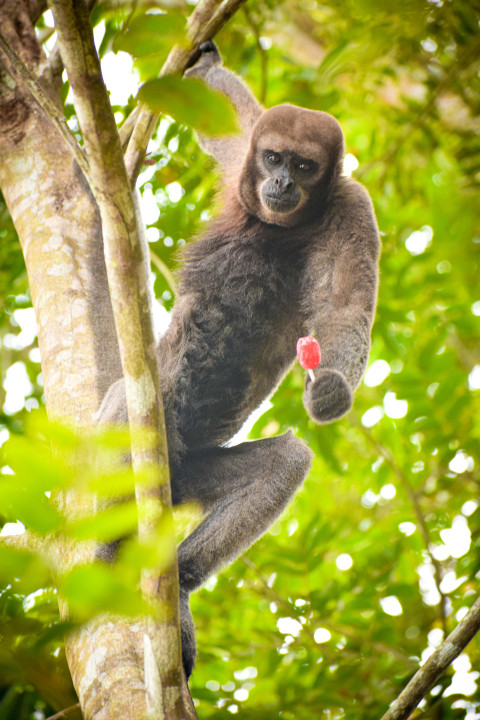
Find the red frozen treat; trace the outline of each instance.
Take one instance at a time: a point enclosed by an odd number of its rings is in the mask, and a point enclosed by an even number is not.
[[[308,369],[314,369],[321,363],[321,352],[319,344],[315,338],[311,336],[306,336],[298,339],[296,348],[298,361],[303,368]]]

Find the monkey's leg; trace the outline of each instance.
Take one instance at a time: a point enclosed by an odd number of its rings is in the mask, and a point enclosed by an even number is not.
[[[209,448],[186,457],[180,470],[172,476],[172,488],[175,503],[191,500],[199,500],[208,515],[200,525],[178,548],[183,665],[188,678],[195,664],[196,648],[193,623],[189,607],[189,593],[200,586],[215,570],[235,558],[263,534],[284,509],[309,470],[312,454],[306,445],[290,432],[282,436],[245,443],[229,448]]]
[[[230,448],[210,448],[187,457],[174,484],[180,491],[182,501],[199,499],[208,514],[204,521],[179,547],[178,555],[181,590],[189,592],[197,588],[217,569],[235,558],[258,539],[281,513],[306,475],[310,467],[312,454],[308,447],[290,432],[285,435],[241,444]]]

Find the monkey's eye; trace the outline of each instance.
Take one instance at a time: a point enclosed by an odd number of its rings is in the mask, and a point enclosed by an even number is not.
[[[273,151],[266,151],[265,156],[266,161],[271,164],[274,165],[278,165],[281,161],[281,155]]]
[[[300,162],[297,166],[299,170],[303,172],[308,173],[312,172],[315,168],[315,165],[312,163],[304,162]]]

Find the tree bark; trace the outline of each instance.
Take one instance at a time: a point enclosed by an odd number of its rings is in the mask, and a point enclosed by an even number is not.
[[[105,391],[121,374],[115,329],[106,279],[100,219],[98,210],[70,151],[47,117],[23,86],[3,71],[0,76],[0,185],[22,245],[37,322],[48,412],[52,415],[71,420],[80,427],[88,425]],[[29,68],[35,72],[43,58],[24,3],[14,0],[3,0],[0,4],[2,34]],[[44,81],[45,90],[59,102],[58,88]]]
[[[50,121],[24,87],[5,71],[5,60],[2,56],[0,80],[0,186],[17,231],[24,255],[37,322],[47,409],[50,415],[66,420],[80,428],[90,425],[92,416],[106,390],[121,374],[116,336],[106,278],[99,212],[70,151]],[[44,59],[37,42],[26,4],[15,0],[4,0],[0,5],[0,24],[4,37],[34,74]],[[141,665],[132,660],[124,670],[125,686],[141,684]],[[64,564],[92,559],[91,548],[81,547],[64,552]],[[138,642],[115,647],[119,665],[125,657],[133,659]],[[58,87],[44,78],[43,85],[46,92],[59,103]],[[87,648],[90,632],[86,631],[84,639],[69,640],[67,645]],[[83,678],[72,672],[78,693]],[[134,692],[129,702],[135,702]],[[90,711],[87,701],[86,717]]]
[[[116,335],[107,284],[103,251],[100,215],[82,175],[74,163],[72,154],[47,117],[22,85],[3,72],[0,99],[0,185],[19,236],[24,254],[37,321],[47,408],[50,415],[70,421],[78,427],[87,427],[106,390],[121,374]],[[86,627],[67,640],[67,652],[71,673],[86,718],[144,718],[146,713],[143,669],[144,623],[104,618]],[[0,5],[2,33],[31,71],[37,71],[42,58],[25,5],[11,0]],[[65,547],[61,566],[92,560],[92,548],[82,547],[74,549]],[[58,99],[56,87],[46,86],[45,90]],[[77,499],[71,499],[71,503],[78,512]]]

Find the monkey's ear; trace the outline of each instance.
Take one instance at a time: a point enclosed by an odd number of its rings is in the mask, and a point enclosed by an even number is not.
[[[213,41],[209,40],[201,45],[190,59],[185,74],[189,76],[194,76],[202,73],[214,65],[222,65],[222,59],[217,47]]]

